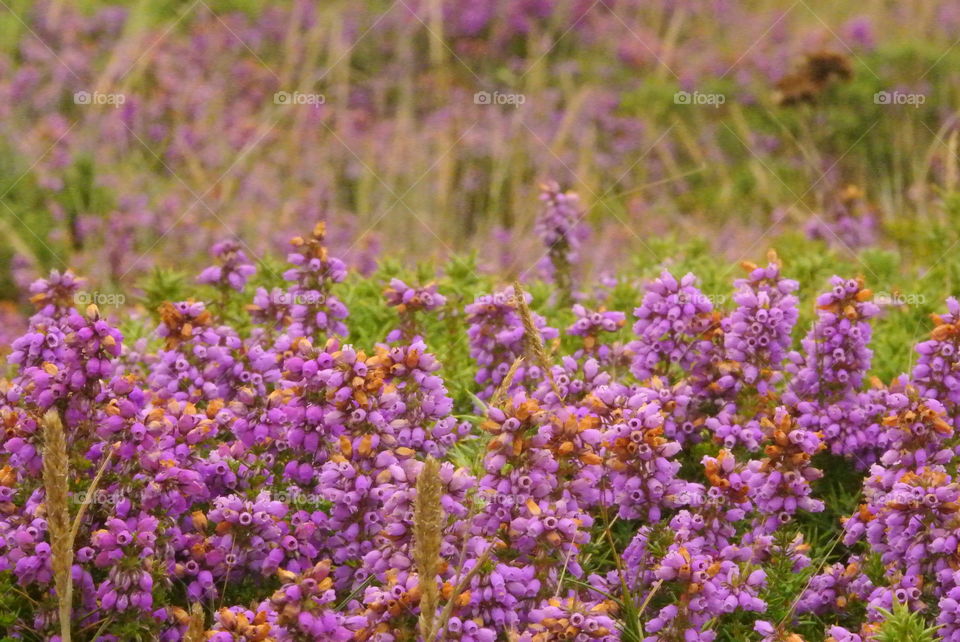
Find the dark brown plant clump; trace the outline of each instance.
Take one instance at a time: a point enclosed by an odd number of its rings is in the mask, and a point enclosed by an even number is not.
[[[814,104],[828,87],[838,82],[847,82],[854,76],[851,61],[846,55],[829,51],[820,51],[806,54],[803,62],[797,70],[787,75],[776,83],[775,102],[781,106],[789,106],[803,103]]]

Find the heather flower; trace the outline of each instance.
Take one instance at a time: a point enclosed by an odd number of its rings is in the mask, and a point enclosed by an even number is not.
[[[275,612],[264,610],[259,610],[255,613],[242,607],[219,608],[215,615],[214,627],[208,633],[208,639],[214,642],[252,642],[256,640],[269,640],[271,635],[277,632],[273,624],[277,616]]]
[[[775,626],[771,622],[763,620],[757,620],[754,624],[754,631],[761,635],[761,642],[799,642],[803,639],[796,634],[790,632],[783,626]]]
[[[502,382],[518,357],[527,356],[530,348],[527,344],[524,327],[518,311],[518,306],[513,288],[509,287],[491,295],[483,295],[465,308],[469,325],[468,334],[471,356],[479,366],[475,379],[476,383],[485,385],[479,395],[481,399],[489,399]],[[543,375],[538,365],[521,365],[517,370],[513,379],[515,387],[537,382]],[[545,320],[538,314],[530,313],[534,323],[544,340],[550,340],[558,337],[558,332],[547,325]],[[523,293],[528,302],[532,299],[528,293]]]
[[[749,265],[749,277],[735,281],[736,292],[733,299],[737,306],[730,318],[730,329],[724,335],[726,358],[739,364],[743,383],[755,388],[759,395],[766,395],[780,379],[780,371],[791,342],[791,332],[798,316],[796,297],[792,294],[799,286],[794,280],[781,278],[779,265],[773,260],[765,269]]]
[[[617,390],[626,395],[627,387],[617,383],[609,371],[605,369],[601,363],[594,358],[576,359],[572,356],[563,356],[559,364],[550,368],[554,380],[545,379],[540,382],[532,396],[549,408],[557,408],[565,406],[582,407],[581,404],[589,403],[593,394],[601,390],[607,391]]]
[[[875,587],[863,569],[863,560],[858,556],[852,556],[846,564],[838,563],[832,565],[810,579],[809,583],[797,605],[797,613],[811,612],[820,615],[830,612],[842,613],[849,609],[857,602],[866,602]]]
[[[867,202],[861,189],[854,185],[849,185],[842,189],[826,212],[819,216],[812,217],[805,226],[806,233],[809,238],[822,240],[832,245],[856,249],[869,246],[876,242],[878,222],[877,212]]]
[[[771,564],[802,573],[817,552],[786,524],[804,512],[824,509],[811,484],[822,476],[816,456],[828,441],[837,451],[873,457],[860,508],[843,524],[846,546],[863,546],[882,563],[880,576],[863,572],[873,558],[860,555],[816,571],[796,610],[853,624],[865,603],[867,621],[856,635],[834,626],[828,632],[838,640],[870,639],[884,610],[899,602],[938,620],[947,636],[960,629],[956,460],[949,375],[955,303],[951,300],[911,377],[864,388],[872,305],[860,283],[834,279],[834,290],[821,297],[817,325],[782,369],[796,312],[794,287],[773,263],[737,282],[736,308],[728,318],[698,299],[694,279],[663,276],[649,287],[638,313],[638,339],[630,349],[603,341],[625,323],[622,314],[576,306],[569,334],[583,339],[574,354],[548,355],[538,341],[558,335],[507,291],[468,304],[470,350],[481,370],[476,382],[491,401],[473,427],[455,414],[465,398],[452,395],[440,361],[417,332],[396,332],[389,343],[363,347],[335,337],[326,305],[294,298],[307,291],[328,294],[345,272],[326,252],[322,230],[295,242],[288,289],[256,293],[253,328],[219,323],[200,300],[165,303],[155,334],[124,350],[122,335],[92,307],[80,312],[64,300],[77,282],[37,286],[41,310],[10,348],[11,378],[0,387],[0,570],[28,596],[30,605],[10,628],[11,635],[54,635],[57,578],[48,496],[41,478],[46,456],[39,414],[53,407],[63,417],[72,491],[97,490],[79,525],[72,569],[75,624],[114,640],[130,634],[172,642],[203,629],[203,606],[242,596],[246,605],[217,610],[207,637],[213,640],[407,640],[432,613],[449,640],[492,642],[506,634],[530,642],[557,638],[616,640],[622,636],[614,603],[622,598],[642,606],[646,639],[711,640],[719,634],[715,623],[764,612]],[[442,306],[432,285],[414,289],[394,280],[385,295],[403,317]],[[422,480],[434,482],[421,500],[439,509],[428,558],[417,552],[415,513]],[[608,564],[593,545],[610,536],[633,535],[616,564]],[[753,627],[766,640],[791,640],[792,632],[762,618]],[[627,354],[643,376],[639,381],[622,371]],[[422,479],[428,456],[441,462]]]
[[[446,297],[437,292],[436,285],[432,284],[419,288],[410,287],[400,279],[392,278],[384,294],[388,304],[402,314],[409,311],[433,311],[443,306],[446,302]]]
[[[293,295],[279,288],[273,288],[269,291],[264,288],[257,288],[252,303],[246,306],[253,321],[274,330],[278,330],[292,323],[291,310]]]
[[[929,340],[916,344],[917,360],[911,375],[911,381],[919,390],[922,395],[936,399],[944,406],[947,417],[957,426],[960,419],[960,380],[957,375],[960,371],[960,324],[960,302],[955,298],[951,297],[946,300],[948,313],[934,316],[935,327]]]
[[[419,312],[430,312],[441,308],[446,302],[446,298],[438,292],[435,284],[429,284],[420,288],[416,288],[409,286],[400,279],[392,278],[384,294],[388,304],[396,309],[400,317],[401,323],[399,328],[388,334],[387,341],[393,341],[401,338],[409,340],[418,334],[416,318]]]
[[[268,603],[269,609],[277,613],[275,625],[281,632],[280,636],[289,636],[294,639],[303,638],[330,640],[332,642],[354,640],[354,632],[366,621],[361,617],[347,617],[334,611],[334,602],[336,598],[330,573],[330,560],[322,560],[311,569],[298,576],[291,573],[280,575],[286,582],[273,594]]]
[[[572,268],[579,260],[578,251],[585,231],[579,223],[583,217],[578,195],[573,192],[561,192],[557,183],[551,181],[541,186],[540,199],[544,204],[535,226],[536,232],[547,249],[550,272],[562,297],[569,299],[572,293]]]
[[[625,519],[636,519],[641,518],[656,521],[660,519],[663,509],[678,505],[678,497],[686,488],[686,482],[677,477],[681,464],[674,459],[681,449],[679,443],[664,436],[664,414],[658,402],[644,402],[625,408],[621,418],[609,426],[604,438],[608,454],[607,466],[611,473],[611,483],[615,503],[619,508],[619,515]]]
[[[864,537],[872,550],[878,553],[891,574],[897,568],[909,586],[909,578],[936,577],[945,571],[947,580],[953,574],[945,557],[956,549],[955,523],[960,486],[940,467],[925,467],[915,471],[893,471],[891,477],[887,476],[879,465],[875,465],[864,488],[865,502],[857,513],[845,522],[845,544],[850,545]]]
[[[761,569],[745,574],[734,560],[718,559],[680,545],[669,552],[663,559],[654,574],[656,578],[665,582],[677,584],[691,599],[662,607],[646,624],[645,632],[655,634],[645,639],[652,640],[677,638],[689,640],[713,640],[716,632],[706,629],[705,625],[713,618],[739,609],[760,612],[765,611],[766,605],[756,594],[766,578]]]
[[[763,518],[755,525],[760,534],[773,532],[786,523],[799,511],[820,512],[825,508],[823,502],[812,497],[810,483],[822,476],[822,472],[811,465],[810,458],[824,447],[820,434],[800,427],[784,408],[778,408],[772,420],[765,418],[761,420],[770,443],[763,449],[766,456],[763,460],[751,460],[741,475],[748,488],[748,494]]]
[[[748,474],[730,451],[721,450],[716,457],[704,456],[702,463],[709,486],[705,488],[690,483],[684,494],[684,503],[690,508],[679,511],[669,524],[675,535],[675,542],[685,542],[696,541],[712,550],[720,551],[733,542],[736,534],[736,523],[744,520],[752,513],[753,505],[749,497]]]
[[[823,433],[825,442],[833,453],[851,456],[860,466],[868,463],[875,455],[875,444],[865,431],[869,425],[856,410],[859,404],[858,393],[871,362],[872,352],[867,346],[871,335],[869,320],[879,312],[877,306],[870,302],[872,294],[859,279],[844,280],[836,276],[831,279],[832,289],[818,297],[818,318],[802,344],[805,355],[793,352],[789,355],[790,363],[787,369],[794,376],[783,396],[783,401],[797,408],[799,424]]]
[[[545,642],[562,637],[571,637],[584,640],[600,640],[604,642],[613,642],[620,639],[619,631],[616,622],[607,614],[615,610],[615,604],[606,602],[580,602],[575,595],[564,599],[556,597],[545,601],[543,605],[530,611],[530,623],[525,631],[520,637],[520,642]]]
[[[923,398],[911,385],[901,390],[893,389],[885,395],[885,416],[881,419],[878,441],[886,450],[880,457],[880,463],[891,470],[913,470],[929,464],[947,465],[955,456],[947,441],[954,433],[953,427],[946,421],[944,407],[935,399]]]
[[[248,280],[256,271],[255,266],[250,263],[238,242],[231,240],[226,240],[214,244],[211,250],[212,255],[217,259],[218,263],[203,270],[197,278],[199,284],[213,285],[223,290],[231,289],[242,292]]]
[[[460,610],[461,619],[479,618],[486,626],[497,631],[516,629],[526,623],[527,614],[534,605],[541,589],[541,583],[536,577],[536,568],[528,563],[491,563],[473,576],[468,585],[470,603]],[[464,572],[469,573],[478,561],[471,559],[464,564]]]
[[[751,451],[757,451],[763,439],[763,428],[758,418],[751,419],[744,421],[730,406],[726,406],[717,412],[715,416],[709,417],[703,422],[705,427],[709,429],[715,440],[721,443],[723,447],[729,449],[742,446]],[[758,412],[756,416],[763,416]]]
[[[699,398],[692,384],[684,379],[672,385],[668,385],[668,380],[662,377],[655,376],[640,385],[631,388],[628,395],[631,405],[636,406],[640,404],[654,402],[664,409],[664,434],[669,438],[682,444],[701,441],[701,432],[707,420],[697,409]],[[718,415],[723,416],[724,410],[719,410]]]
[[[938,613],[936,623],[941,627],[939,630],[943,639],[948,640],[956,638],[960,631],[960,582],[956,576],[950,580],[950,588],[944,592],[937,605],[937,611]]]
[[[871,330],[868,320],[877,314],[878,307],[870,301],[873,292],[864,288],[861,280],[856,279],[844,280],[836,276],[831,279],[832,289],[817,298],[818,317],[814,327],[803,341],[805,359],[793,352],[791,359],[795,365],[791,391],[803,400],[818,394],[827,399],[841,399],[850,391],[855,390],[862,384],[865,371],[869,368],[872,353],[866,346],[870,339]]]
[[[641,380],[656,375],[666,375],[674,368],[687,373],[695,362],[702,361],[713,349],[713,343],[703,335],[715,324],[712,302],[695,286],[696,278],[690,273],[678,280],[665,270],[660,277],[646,285],[646,293],[640,306],[633,311],[637,319],[632,330],[638,337],[630,346],[635,356],[631,370]]]
[[[95,532],[91,539],[93,562],[94,566],[108,570],[107,579],[97,586],[97,598],[102,609],[109,611],[124,611],[128,609],[151,612],[153,605],[153,588],[155,580],[152,570],[155,565],[154,548],[157,538],[158,519],[147,514],[126,520],[112,519],[105,524],[106,528]]]
[[[604,334],[609,334],[617,332],[625,325],[625,313],[614,311],[609,311],[603,308],[593,311],[589,310],[579,303],[572,307],[577,320],[565,331],[569,335],[582,337],[583,345],[582,349],[574,353],[573,357],[578,359],[587,356],[594,358],[600,363],[613,366],[626,357],[624,347],[618,344],[610,345],[602,343],[600,337]]]
[[[77,304],[77,295],[86,284],[84,279],[76,277],[71,270],[67,270],[62,273],[56,270],[52,270],[47,279],[38,279],[31,284],[29,289],[31,294],[30,301],[37,307],[37,315],[50,318],[55,318],[65,313]]]
[[[166,348],[157,352],[147,381],[163,397],[196,402],[200,400],[232,399],[242,386],[249,385],[262,394],[262,374],[249,371],[240,357],[242,341],[230,326],[215,326],[211,315],[202,302],[185,301],[174,303],[165,303],[160,310],[161,323],[156,334],[166,340]]]
[[[346,266],[340,259],[330,256],[325,244],[326,232],[325,224],[321,222],[316,225],[309,237],[294,237],[290,242],[293,248],[287,259],[293,267],[284,272],[283,278],[292,284],[286,293],[289,299],[289,315],[291,322],[288,331],[291,335],[309,337],[336,335],[347,336],[347,328],[343,320],[349,315],[346,306],[331,293],[332,285],[343,281],[346,277]]]

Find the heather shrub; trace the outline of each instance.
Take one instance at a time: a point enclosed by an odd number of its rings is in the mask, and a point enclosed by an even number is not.
[[[380,639],[549,640],[562,636],[602,640],[879,639],[918,625],[950,640],[958,591],[951,558],[957,545],[953,373],[956,301],[948,299],[911,371],[884,382],[871,369],[873,327],[887,316],[863,277],[823,279],[813,315],[803,311],[811,288],[792,278],[791,264],[771,252],[765,265],[744,264],[724,295],[714,272],[701,281],[683,265],[715,269],[696,247],[676,247],[675,262],[644,280],[627,275],[568,306],[546,280],[503,287],[475,273],[469,259],[409,273],[388,262],[370,278],[347,274],[321,227],[292,240],[288,266],[251,264],[237,244],[217,244],[213,264],[194,279],[159,272],[144,287],[146,308],[104,310],[75,304],[86,282],[69,272],[55,272],[31,286],[35,308],[28,331],[12,343],[4,389],[0,529],[0,573],[9,587],[3,625],[11,637],[58,637],[67,612],[73,639],[191,639],[192,631],[212,640]],[[65,460],[52,472],[49,421],[63,426]],[[77,532],[66,550],[54,527],[54,511],[63,510]],[[73,598],[65,604],[58,575],[67,549]],[[64,482],[67,500],[53,500],[49,475]]]

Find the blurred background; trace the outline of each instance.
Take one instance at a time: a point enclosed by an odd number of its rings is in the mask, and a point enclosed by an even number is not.
[[[952,264],[957,232],[957,118],[960,66],[960,3],[950,0],[830,2],[807,0],[434,0],[283,2],[196,0],[126,2],[0,0],[0,309],[12,311],[25,302],[27,284],[51,269],[73,268],[103,287],[130,288],[158,267],[199,268],[209,263],[208,247],[220,239],[240,239],[254,258],[281,251],[290,235],[327,220],[332,250],[358,271],[370,271],[381,257],[420,261],[474,251],[480,267],[508,278],[537,271],[544,254],[534,231],[540,184],[551,179],[579,194],[583,209],[581,269],[601,276],[658,253],[657,239],[698,238],[731,261],[760,255],[775,241],[853,257],[867,246],[897,251],[910,265]]]

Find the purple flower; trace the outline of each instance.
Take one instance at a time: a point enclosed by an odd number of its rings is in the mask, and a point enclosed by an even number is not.
[[[197,278],[199,284],[213,285],[223,289],[243,290],[248,280],[256,271],[255,266],[249,263],[246,255],[241,248],[240,243],[230,240],[219,242],[213,246],[211,252],[219,263],[203,270]]]

